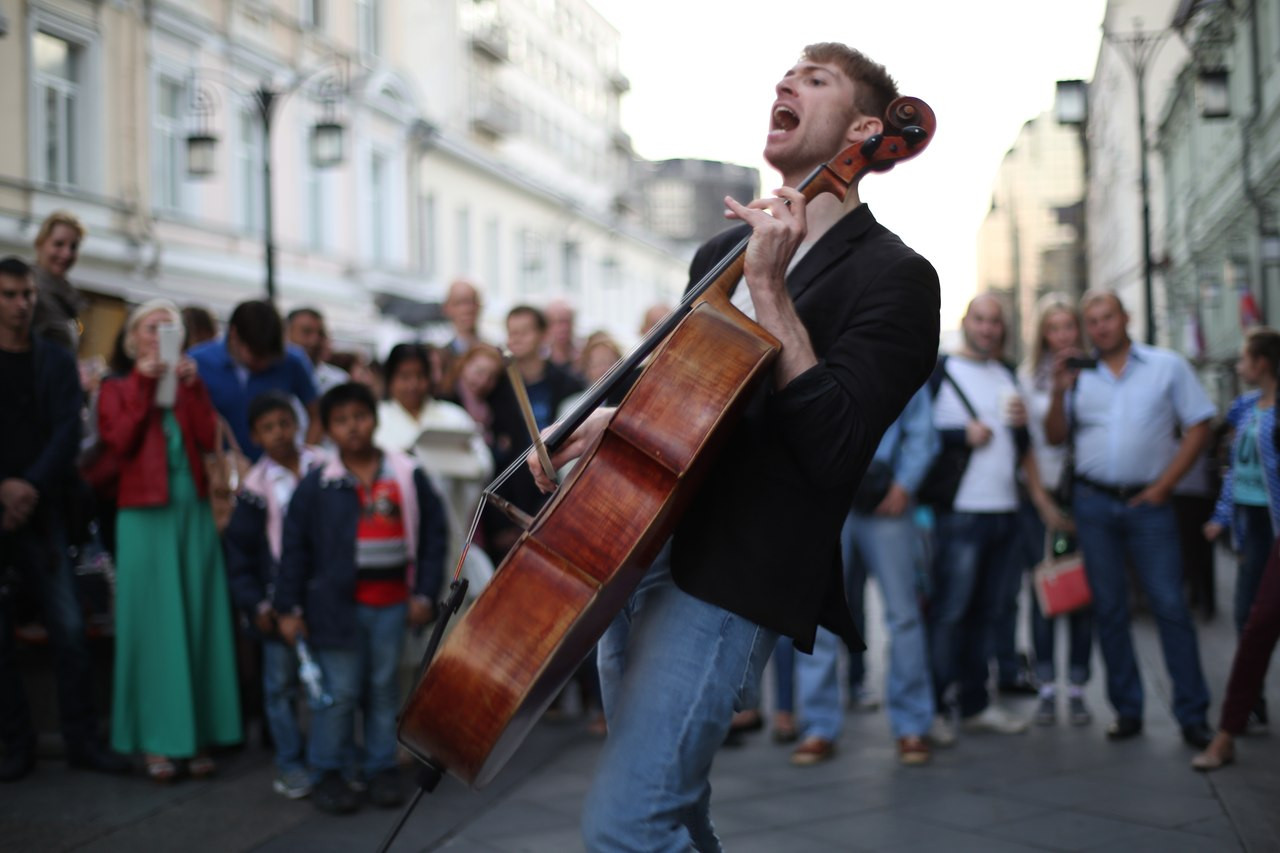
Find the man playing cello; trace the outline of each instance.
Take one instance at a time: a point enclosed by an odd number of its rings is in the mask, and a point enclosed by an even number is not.
[[[856,640],[843,589],[837,539],[853,495],[883,433],[934,368],[939,332],[939,284],[932,266],[876,221],[851,185],[843,203],[826,193],[808,203],[795,188],[808,174],[852,144],[883,131],[885,108],[898,94],[884,68],[842,44],[811,44],[776,86],[764,155],[785,183],[775,196],[742,204],[727,198],[728,216],[742,223],[703,245],[690,267],[694,283],[749,232],[744,276],[731,301],[783,344],[770,376],[751,401],[674,534],[599,643],[599,666],[609,733],[583,815],[584,840],[589,851],[720,850],[709,813],[711,762],[728,731],[733,710],[755,703],[762,671],[779,634],[792,637],[798,650],[811,651],[818,624]],[[557,467],[582,454],[601,434],[613,411],[598,409],[552,458]],[[531,454],[530,466],[544,491],[554,486]]]

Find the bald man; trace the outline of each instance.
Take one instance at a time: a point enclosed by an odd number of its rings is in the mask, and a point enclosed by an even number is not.
[[[953,741],[952,713],[957,710],[963,730],[1013,734],[1025,731],[1028,722],[991,703],[987,685],[989,644],[1020,578],[1022,567],[1018,560],[1017,512],[1019,505],[1018,472],[1020,467],[1036,508],[1048,525],[1059,521],[1058,511],[1040,483],[1026,428],[1026,414],[1013,369],[999,359],[1006,332],[1003,307],[995,297],[983,293],[970,302],[962,322],[963,346],[956,354],[941,359],[931,381],[935,396],[933,420],[945,447],[968,447],[968,461],[952,500],[936,504],[938,541],[935,559],[936,588],[930,611],[930,643],[938,718],[930,735],[939,746]],[[948,693],[955,686],[954,700]]]
[[[478,324],[483,305],[480,293],[476,285],[467,279],[458,279],[450,284],[442,308],[444,315],[452,324],[454,335],[447,345],[454,355],[460,355],[481,341],[478,334]]]
[[[580,350],[579,344],[575,337],[575,310],[570,303],[562,299],[556,299],[546,305],[543,312],[548,324],[547,332],[548,362],[576,376],[580,375],[577,362]]]

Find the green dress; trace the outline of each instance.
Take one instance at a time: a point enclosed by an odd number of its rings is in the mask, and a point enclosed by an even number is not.
[[[242,739],[231,611],[222,551],[208,502],[197,495],[179,425],[171,410],[164,412],[163,423],[167,449],[169,500],[166,506],[120,509],[117,524],[116,638],[111,745],[122,753],[143,752],[177,758],[189,758],[215,745],[235,743]]]

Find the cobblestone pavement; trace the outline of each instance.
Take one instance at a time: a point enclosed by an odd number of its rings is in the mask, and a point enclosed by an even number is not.
[[[1024,735],[969,735],[922,767],[900,767],[883,714],[851,714],[836,756],[821,766],[791,767],[786,750],[761,733],[719,755],[713,773],[713,817],[729,853],[880,850],[981,851],[1054,850],[1179,851],[1280,851],[1280,736],[1250,737],[1239,742],[1237,764],[1212,775],[1195,774],[1168,709],[1169,690],[1152,623],[1139,618],[1135,631],[1149,693],[1145,734],[1129,742],[1109,744],[1102,734],[1110,715],[1104,700],[1100,660],[1096,659],[1088,697],[1096,719],[1090,727],[1034,727]],[[270,755],[254,746],[222,757],[219,774],[213,780],[158,786],[141,777],[111,778],[69,769],[57,758],[43,758],[35,773],[19,784],[0,786],[0,849],[26,851],[343,851],[375,849],[396,813],[367,807],[350,817],[319,814],[307,801],[287,801],[272,792]],[[582,849],[577,830],[579,810],[599,747],[580,721],[541,724],[510,765],[488,789],[473,793],[451,778],[419,804],[394,850],[479,851],[483,853],[563,853]],[[1215,698],[1221,696],[1235,639],[1229,618],[1200,623],[1201,653]],[[1031,715],[1033,699],[1001,700],[1018,713]],[[883,639],[873,633],[870,661],[883,660]],[[1272,709],[1280,709],[1275,677],[1268,693]]]

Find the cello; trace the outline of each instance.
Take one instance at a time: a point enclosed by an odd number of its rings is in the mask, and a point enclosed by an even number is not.
[[[603,432],[540,512],[532,518],[484,591],[428,661],[401,713],[398,740],[428,767],[447,772],[479,790],[496,776],[622,607],[673,530],[732,427],[779,352],[779,342],[729,303],[731,290],[744,273],[745,237],[630,354],[592,389],[570,415],[552,429],[546,444],[553,449],[564,443],[622,377],[644,368]],[[808,200],[828,191],[840,199],[866,172],[882,172],[924,150],[937,127],[931,109],[919,99],[903,97],[891,102],[884,119],[885,131],[853,145],[816,170],[797,187]],[[521,458],[503,477],[525,464]]]

